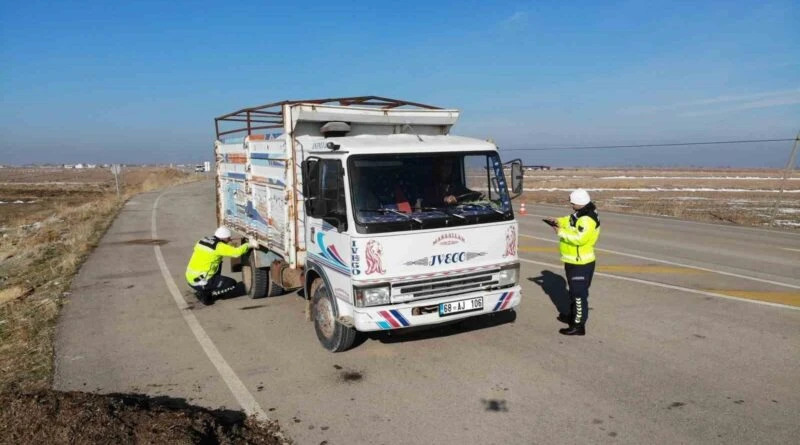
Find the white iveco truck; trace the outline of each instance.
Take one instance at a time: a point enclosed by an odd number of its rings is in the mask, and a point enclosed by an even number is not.
[[[448,135],[460,112],[412,102],[370,96],[361,97],[279,102],[241,110],[216,118],[217,220],[239,232],[245,239],[256,239],[260,246],[233,268],[241,269],[247,293],[254,298],[276,295],[290,289],[303,289],[319,340],[326,349],[336,352],[351,348],[357,332],[388,330],[435,324],[495,312],[512,310],[521,302],[517,245],[518,226],[511,205],[512,194],[517,197],[522,189],[522,167],[519,160],[503,165],[495,144],[482,140]],[[506,175],[510,175],[511,191],[507,188]]]

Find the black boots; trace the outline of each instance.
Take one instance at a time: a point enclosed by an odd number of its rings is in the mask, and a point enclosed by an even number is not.
[[[570,327],[561,329],[559,330],[559,334],[573,336],[571,335],[584,336],[585,334],[585,326],[581,325],[571,325]]]
[[[560,329],[559,333],[563,335],[572,335],[585,336],[585,325],[575,325],[572,316],[560,313],[557,317],[558,321],[569,325],[569,327]]]
[[[209,305],[213,304],[213,296],[211,292],[207,291],[196,291],[195,294],[199,301],[205,305]]]

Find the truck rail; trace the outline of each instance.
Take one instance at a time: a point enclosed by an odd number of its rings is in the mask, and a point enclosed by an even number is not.
[[[347,107],[354,106],[388,110],[403,107],[409,107],[433,110],[441,110],[441,107],[403,100],[374,96],[350,97],[302,100],[288,100],[251,107],[241,109],[215,118],[216,135],[218,140],[223,136],[232,134],[245,133],[249,136],[254,130],[284,129],[284,123],[283,106],[295,104],[336,104]],[[220,123],[235,123],[232,129],[221,129]],[[240,127],[243,122],[244,126]]]

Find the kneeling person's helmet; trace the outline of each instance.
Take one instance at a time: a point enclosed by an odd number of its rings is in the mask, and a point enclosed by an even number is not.
[[[232,235],[231,232],[228,228],[224,227],[218,227],[214,233],[214,236],[219,239],[230,239]]]

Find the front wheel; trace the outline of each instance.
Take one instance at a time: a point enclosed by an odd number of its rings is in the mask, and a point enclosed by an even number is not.
[[[355,340],[357,331],[353,328],[348,327],[336,322],[334,308],[335,303],[323,280],[319,279],[310,288],[315,289],[312,298],[312,312],[316,334],[320,342],[324,348],[332,352],[341,352],[351,348]]]

